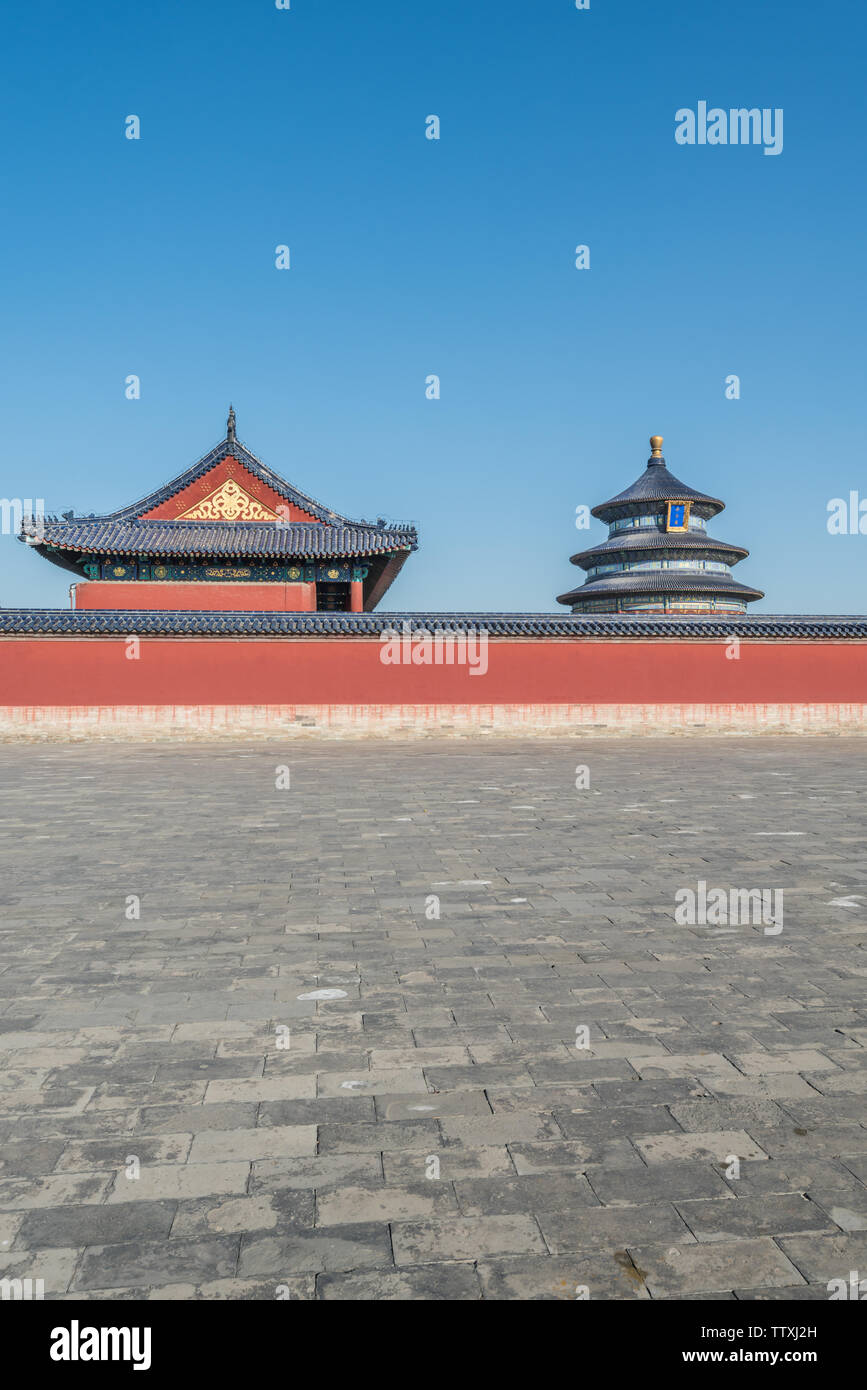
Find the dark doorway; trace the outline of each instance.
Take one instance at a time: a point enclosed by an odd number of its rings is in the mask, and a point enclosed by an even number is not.
[[[330,612],[350,612],[350,584],[343,582],[317,582],[317,611]]]

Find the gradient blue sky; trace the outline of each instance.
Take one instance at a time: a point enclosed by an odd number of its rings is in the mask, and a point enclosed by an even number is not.
[[[548,610],[581,577],[567,556],[606,533],[574,529],[575,507],[616,493],[644,469],[650,433],[663,433],[668,467],[686,482],[728,501],[714,532],[752,550],[735,575],[767,592],[753,612],[865,612],[867,536],[829,536],[826,502],[867,484],[865,437],[865,12],[859,0],[731,0],[727,3],[599,0],[581,12],[569,0],[294,0],[288,12],[265,0],[115,4],[17,4],[4,18],[2,410],[2,496],[45,498],[48,511],[112,511],[179,473],[223,436],[229,400],[237,410],[239,437],[261,458],[314,496],[350,516],[414,519],[422,542],[385,601],[388,609]],[[674,112],[704,99],[711,105],[784,108],[784,151],[775,158],[754,147],[679,147]],[[67,607],[68,576],[5,535],[0,538],[0,604]],[[573,268],[577,243],[590,244],[591,270]],[[274,248],[289,243],[292,270],[275,270]],[[126,115],[141,117],[141,141],[123,138]],[[127,374],[142,378],[141,400],[124,399]],[[425,140],[425,116],[441,118],[441,141]],[[441,376],[442,399],[425,399],[425,377]],[[740,375],[741,400],[725,400],[727,374]]]

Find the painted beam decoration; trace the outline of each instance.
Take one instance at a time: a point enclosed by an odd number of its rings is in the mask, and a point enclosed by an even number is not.
[[[161,564],[124,560],[85,563],[82,568],[88,579],[118,582],[203,582],[222,581],[264,583],[364,582],[370,571],[370,566],[342,564],[251,565],[245,566],[224,564],[200,565]]]

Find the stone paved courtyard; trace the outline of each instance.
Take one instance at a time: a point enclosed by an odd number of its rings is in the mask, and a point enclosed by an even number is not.
[[[867,1272],[867,1022],[865,742],[853,739],[693,739],[564,741],[22,746],[0,747],[0,1277],[45,1279],[46,1298],[573,1299],[583,1285],[592,1299],[828,1298],[827,1280]],[[710,887],[784,890],[784,924],[677,925],[676,894],[703,881]],[[577,766],[589,768],[589,787],[576,788]]]

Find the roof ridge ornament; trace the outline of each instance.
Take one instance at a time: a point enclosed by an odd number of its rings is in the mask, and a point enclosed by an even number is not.
[[[649,464],[664,463],[662,452],[663,436],[655,435],[650,438],[650,444],[652,452]]]
[[[236,420],[234,408],[230,402],[229,414],[227,421],[227,442],[233,445],[236,441]]]

